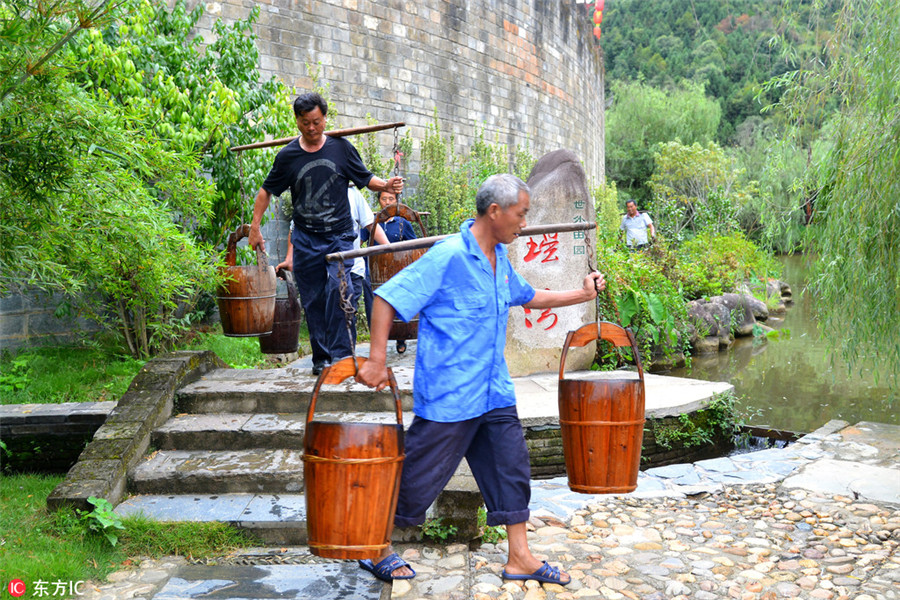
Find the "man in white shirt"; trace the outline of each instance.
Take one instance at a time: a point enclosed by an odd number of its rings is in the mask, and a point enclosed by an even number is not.
[[[626,244],[631,250],[645,248],[649,243],[649,239],[655,238],[655,229],[650,216],[645,213],[639,213],[637,209],[636,204],[633,200],[626,201],[626,214],[622,218],[620,229],[625,231]]]

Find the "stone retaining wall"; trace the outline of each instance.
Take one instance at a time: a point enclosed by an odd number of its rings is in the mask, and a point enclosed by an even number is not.
[[[6,448],[0,455],[0,464],[4,473],[28,472],[49,473],[63,473],[69,470],[116,405],[116,401],[52,404],[25,404],[0,406],[0,437]]]
[[[680,416],[648,418],[643,433],[640,470],[680,463],[689,463],[725,455],[732,450],[734,442],[730,437],[719,436],[712,443],[688,446],[678,440],[666,446],[656,440],[656,431],[660,429],[681,427]],[[541,426],[526,429],[525,435],[531,460],[532,478],[539,479],[557,477],[566,473],[561,429],[557,426]],[[699,413],[695,412],[689,416],[693,417]]]
[[[105,498],[115,505],[120,501],[125,491],[128,470],[141,458],[148,448],[152,430],[166,421],[171,416],[175,391],[213,369],[227,366],[211,351],[197,352],[183,351],[171,353],[148,362],[133,380],[127,392],[119,401],[67,474],[66,479],[53,490],[47,500],[48,508],[54,510],[64,505],[85,509],[90,508],[86,500],[92,496]]]

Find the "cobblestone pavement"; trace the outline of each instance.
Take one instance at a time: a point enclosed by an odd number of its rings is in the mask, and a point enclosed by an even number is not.
[[[393,583],[392,598],[533,600],[589,598],[648,600],[729,598],[739,600],[787,598],[880,600],[900,598],[900,510],[858,502],[846,497],[821,497],[803,490],[781,491],[773,484],[727,488],[716,494],[703,493],[693,498],[617,498],[591,503],[563,523],[552,518],[533,518],[529,526],[530,547],[541,558],[566,569],[573,581],[567,586],[503,581],[500,576],[506,557],[506,544],[485,544],[471,551],[461,544],[441,549],[408,547],[401,554],[418,570],[413,584],[403,580]],[[466,578],[472,580],[471,591],[459,589]]]
[[[573,578],[569,586],[505,581],[499,576],[506,560],[506,543],[480,545],[471,550],[464,544],[445,546],[399,545],[395,547],[418,571],[415,580],[394,582],[391,598],[442,600],[567,600],[585,598],[648,600],[681,599],[713,600],[719,598],[743,600],[786,598],[880,600],[900,599],[900,511],[839,496],[825,497],[803,490],[779,490],[777,483],[726,488],[720,492],[685,498],[612,498],[591,502],[565,522],[549,517],[533,517],[528,525],[531,550],[553,564],[562,565]],[[180,557],[141,561],[139,568],[113,573],[105,584],[93,586],[85,598],[92,600],[151,599],[175,569],[190,562]],[[218,561],[235,564],[292,564],[316,561],[303,548],[239,554]]]
[[[400,543],[394,547],[417,570],[415,579],[397,581],[372,595],[407,600],[570,600],[578,598],[649,600],[771,600],[782,598],[825,600],[900,600],[900,477],[897,432],[891,427],[878,433],[888,443],[879,451],[877,442],[848,441],[836,433],[812,434],[787,448],[655,469],[642,473],[636,493],[618,496],[584,495],[570,493],[563,478],[533,482],[529,543],[534,553],[569,572],[573,581],[567,586],[503,580],[500,575],[506,559],[506,543],[438,546]],[[178,595],[165,585],[192,560],[169,558],[139,561],[139,567],[113,573],[106,582],[92,584],[83,598],[94,600],[200,598],[250,598],[221,591]],[[306,548],[254,549],[206,561],[212,570],[218,565],[308,565],[327,561],[311,556]],[[854,497],[855,493],[823,492],[817,481],[839,484],[849,470],[862,477],[856,485],[880,501]],[[372,578],[347,560],[328,566],[341,581],[361,577],[364,585]],[[318,600],[338,598],[327,593],[311,596]],[[297,594],[255,597],[307,597]],[[805,465],[805,475],[790,475]],[[888,461],[874,462],[879,454]]]

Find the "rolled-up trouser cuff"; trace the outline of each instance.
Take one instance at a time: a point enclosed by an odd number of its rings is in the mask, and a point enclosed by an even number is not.
[[[395,515],[394,522],[394,526],[403,528],[421,525],[426,519],[425,514],[418,517],[406,517],[399,515]]]
[[[486,523],[488,526],[507,525],[515,524],[527,521],[530,516],[530,512],[528,508],[523,510],[513,511],[508,511],[488,512],[486,518]]]

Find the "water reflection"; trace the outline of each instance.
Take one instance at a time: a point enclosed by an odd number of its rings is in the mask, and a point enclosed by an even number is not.
[[[879,386],[867,365],[850,374],[843,362],[832,357],[816,329],[815,300],[807,293],[802,293],[809,272],[804,256],[784,256],[784,280],[792,286],[795,302],[783,319],[771,319],[767,324],[777,329],[790,329],[790,337],[766,342],[749,339],[739,339],[730,351],[693,359],[691,368],[674,370],[667,374],[707,380],[727,381],[733,384],[742,400],[742,410],[749,413],[748,424],[798,432],[812,431],[831,419],[841,419],[853,423],[864,421],[900,424],[900,403],[883,382]]]

